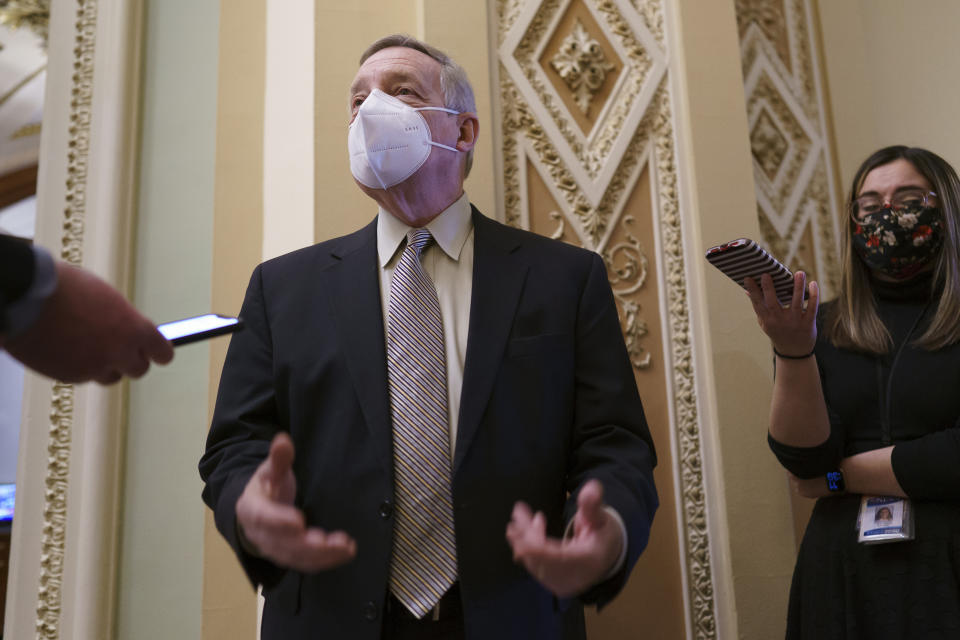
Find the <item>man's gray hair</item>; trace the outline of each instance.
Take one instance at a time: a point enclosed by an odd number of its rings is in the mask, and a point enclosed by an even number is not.
[[[445,53],[434,47],[410,36],[402,34],[394,34],[382,38],[370,45],[361,55],[359,63],[361,65],[371,56],[381,50],[392,47],[406,47],[421,52],[439,62],[441,66],[440,75],[440,83],[446,107],[462,113],[467,112],[476,113],[475,99],[472,87],[464,69]],[[469,173],[472,167],[473,149],[466,153],[465,164],[465,178]]]

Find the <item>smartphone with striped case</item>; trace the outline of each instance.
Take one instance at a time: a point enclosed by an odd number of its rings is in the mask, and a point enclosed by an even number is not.
[[[776,295],[780,303],[784,305],[790,304],[793,292],[793,273],[754,241],[747,238],[741,238],[707,249],[706,254],[707,260],[743,288],[745,277],[752,277],[759,284],[762,273],[770,273],[773,279]]]

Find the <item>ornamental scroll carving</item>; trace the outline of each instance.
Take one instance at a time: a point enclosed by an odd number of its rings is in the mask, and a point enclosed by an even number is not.
[[[595,250],[604,258],[632,363],[642,377],[658,354],[664,354],[663,368],[669,380],[672,426],[676,439],[680,496],[677,508],[684,523],[681,537],[690,621],[689,637],[714,639],[717,631],[690,324],[682,228],[679,212],[675,140],[669,87],[663,9],[659,0],[496,0],[505,221],[512,226],[530,227],[528,172],[536,172],[556,204],[544,213],[543,234]],[[596,104],[599,115],[586,136],[547,79],[536,52],[542,51],[569,12],[584,8],[611,47],[602,49],[608,60],[620,62],[616,86],[603,104]],[[632,228],[638,223],[633,211],[625,207],[642,174],[648,181],[659,255],[656,264]],[[656,277],[665,309],[663,327],[665,349],[645,346],[649,330],[645,315],[657,311],[643,308],[636,297]],[[602,40],[585,21],[578,21],[564,40],[584,38],[581,27],[593,41]]]

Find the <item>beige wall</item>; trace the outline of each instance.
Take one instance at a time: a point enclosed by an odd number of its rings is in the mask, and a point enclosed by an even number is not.
[[[843,194],[848,189],[857,166],[874,151],[891,143],[925,147],[939,154],[955,167],[960,167],[960,128],[956,124],[960,106],[960,83],[956,82],[960,50],[956,27],[960,24],[960,4],[954,0],[818,0],[824,49],[825,70],[829,88]]]
[[[145,4],[141,143],[135,268],[136,283],[133,301],[145,314],[159,322],[204,313],[211,309],[211,248],[213,236],[213,189],[218,10],[215,3],[184,0],[152,0]],[[204,508],[199,501],[201,486],[196,467],[206,431],[209,353],[204,345],[178,348],[174,362],[130,386],[116,630],[119,638],[197,638],[200,631]]]
[[[705,480],[711,502],[710,530],[715,564],[714,587],[719,622],[715,638],[774,638],[782,635],[793,555],[793,539],[786,481],[766,446],[765,438],[772,374],[769,348],[746,301],[723,276],[699,257],[707,247],[741,236],[759,237],[736,24],[732,4],[675,2],[679,75],[678,108],[679,162],[682,168],[684,201],[692,232],[689,243],[695,353],[700,354],[698,395],[707,471]]]
[[[216,161],[214,178],[212,300],[214,308],[230,313],[239,312],[249,275],[260,261],[264,247],[264,96],[266,77],[266,0],[221,3],[219,23],[219,63],[217,75]],[[202,633],[199,637],[205,640],[254,638],[257,618],[256,598],[232,551],[215,528],[212,513],[204,507]],[[206,435],[228,342],[216,339],[210,345],[208,412],[202,425],[197,425],[197,432]]]
[[[318,0],[316,6],[316,46],[317,58],[316,83],[316,216],[315,239],[319,241],[354,231],[372,219],[376,213],[376,205],[357,188],[350,173],[347,151],[348,89],[357,70],[359,57],[367,45],[379,38],[394,33],[406,33],[425,40],[447,52],[464,67],[474,86],[480,123],[479,136],[472,172],[465,185],[471,200],[488,215],[496,217],[493,170],[492,106],[490,102],[486,3],[475,0],[402,0],[386,3],[381,0],[360,0],[334,4]]]

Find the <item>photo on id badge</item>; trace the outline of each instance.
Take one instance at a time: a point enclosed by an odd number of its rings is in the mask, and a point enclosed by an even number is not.
[[[860,540],[866,543],[872,539],[876,541],[909,538],[909,527],[905,527],[905,500],[893,497],[869,497],[865,496],[862,501],[860,516]]]

